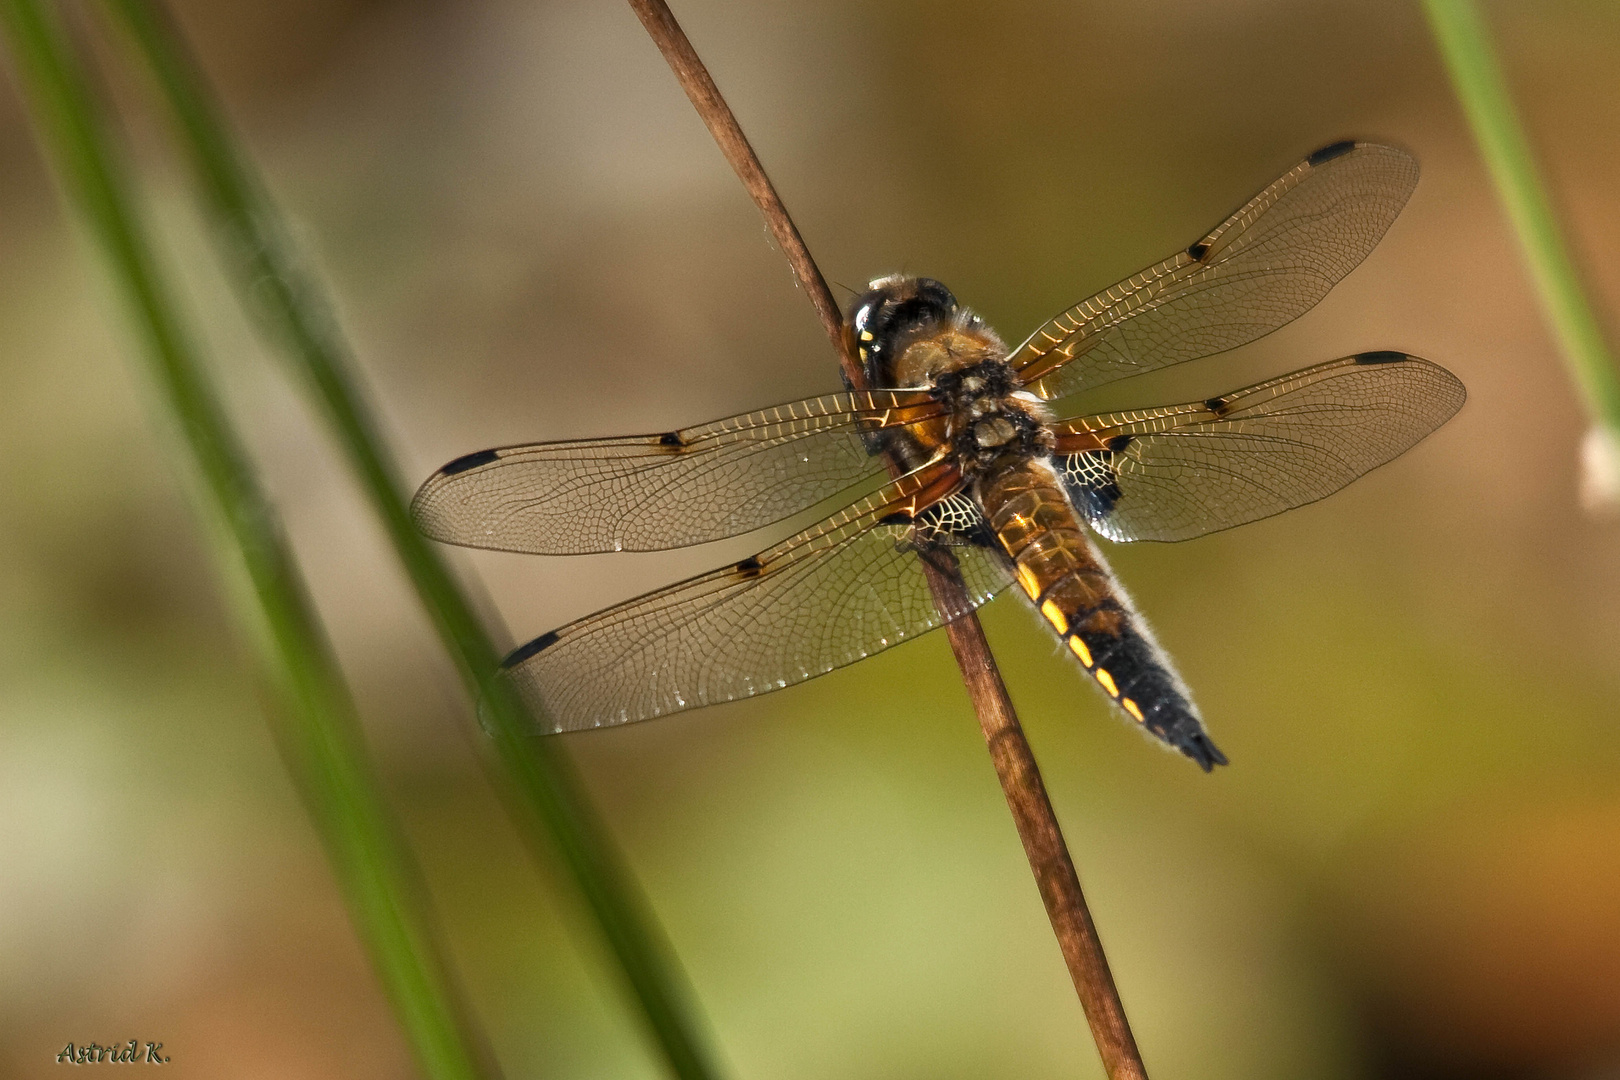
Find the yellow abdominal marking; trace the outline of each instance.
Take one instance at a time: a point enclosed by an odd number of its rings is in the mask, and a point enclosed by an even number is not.
[[[1131,714],[1139,724],[1146,721],[1141,710],[1135,702],[1129,698],[1122,698],[1121,704],[1127,712]]]
[[[1113,697],[1117,697],[1119,692],[1112,676],[1106,669],[1098,668],[1094,671],[1095,677],[1109,695]]]
[[[1092,657],[1087,647],[1078,636],[1073,636],[1068,639],[1069,647],[1087,668],[1092,667]]]
[[[871,341],[874,339],[874,335],[869,331],[863,331],[859,334],[862,341]]]
[[[1033,572],[1026,566],[1020,564],[1017,568],[1017,574],[1019,581],[1031,600],[1035,600],[1040,594],[1039,584]]]
[[[867,359],[868,355],[868,351],[865,347],[861,347],[859,351],[860,357],[863,361]]]
[[[1040,609],[1042,613],[1055,628],[1060,635],[1066,634],[1068,626],[1067,619],[1052,600],[1047,600],[1042,604]]]

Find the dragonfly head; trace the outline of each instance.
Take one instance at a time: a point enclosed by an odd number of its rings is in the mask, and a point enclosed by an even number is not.
[[[870,386],[893,388],[933,388],[942,377],[988,362],[1005,361],[1007,348],[978,315],[960,305],[947,288],[934,279],[894,276],[873,281],[867,292],[856,298],[848,317],[849,332],[858,351]]]
[[[910,343],[921,338],[935,335],[952,324],[961,309],[954,295],[942,283],[930,278],[894,275],[873,280],[867,291],[857,296],[850,307],[847,320],[870,385],[874,387],[897,387],[894,363]]]

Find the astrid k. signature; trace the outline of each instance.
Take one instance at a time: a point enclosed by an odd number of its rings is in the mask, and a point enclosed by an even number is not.
[[[80,1044],[68,1043],[56,1057],[56,1062],[60,1064],[140,1063],[165,1064],[171,1060],[162,1054],[163,1042],[146,1042],[143,1051],[139,1040],[131,1039],[127,1044],[106,1046],[95,1043]]]

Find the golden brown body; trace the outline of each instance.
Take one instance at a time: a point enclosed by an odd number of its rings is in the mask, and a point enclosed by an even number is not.
[[[1181,687],[1082,526],[1066,492],[1045,459],[1010,460],[980,478],[976,494],[999,545],[1011,561],[1018,583],[1046,620],[1107,694],[1134,720],[1175,743],[1193,732],[1180,730],[1195,716]]]
[[[931,462],[950,460],[1024,592],[1084,668],[1132,720],[1207,766],[1226,759],[1210,742],[1184,688],[1085,531],[1069,493],[1050,463],[1055,441],[1051,416],[1042,402],[1022,389],[1011,369],[1004,344],[976,315],[954,306],[943,312],[935,306],[932,317],[863,332],[872,308],[857,311],[854,324],[863,361],[879,386],[927,388],[950,409],[944,418],[891,434],[883,445],[904,469],[915,470]],[[885,306],[903,311],[908,302],[927,312],[931,297],[913,292],[931,284],[919,279],[874,283],[875,295],[888,288]]]
[[[1119,633],[1122,612],[1114,602],[1118,590],[1106,566],[1091,544],[1052,469],[1043,460],[1009,460],[1003,466],[980,479],[977,494],[996,539],[1012,562],[1019,583],[1032,601],[1050,608],[1062,618],[1047,617],[1061,635],[1083,626],[1096,632]]]

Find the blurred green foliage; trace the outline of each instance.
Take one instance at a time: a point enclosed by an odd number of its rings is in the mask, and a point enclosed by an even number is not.
[[[353,703],[272,508],[206,377],[130,194],[123,156],[109,133],[105,111],[53,8],[30,0],[8,0],[0,9],[0,25],[31,106],[40,143],[55,163],[63,193],[99,250],[110,280],[126,306],[129,334],[171,422],[178,431],[211,516],[205,520],[226,578],[245,570],[248,587],[237,581],[236,621],[261,646],[263,667],[279,693],[270,717],[289,773],[300,790],[350,906],[350,914],[422,1069],[436,1080],[475,1080],[493,1075],[482,1032],[469,1020],[444,963],[437,927],[420,889],[419,873],[384,802],[360,737]],[[145,1062],[168,1063],[159,1043],[147,1040]],[[76,1052],[60,1051],[55,1061],[83,1063],[84,1041]],[[101,1060],[100,1044],[90,1040],[91,1061]]]
[[[198,197],[209,209],[222,260],[233,270],[238,296],[259,320],[262,334],[283,351],[337,440],[431,622],[479,710],[515,823],[548,855],[562,859],[594,916],[666,1062],[681,1080],[706,1080],[715,1075],[690,986],[617,852],[554,743],[531,738],[539,724],[496,673],[500,653],[435,547],[415,526],[405,497],[406,488],[371,410],[355,383],[352,355],[325,293],[292,243],[278,209],[223,116],[181,30],[164,6],[142,0],[108,0],[107,6],[154,82],[195,176]],[[394,993],[405,1024],[419,1032],[430,1012],[419,1004],[420,994]],[[443,1059],[442,1039],[416,1038],[426,1060]]]

